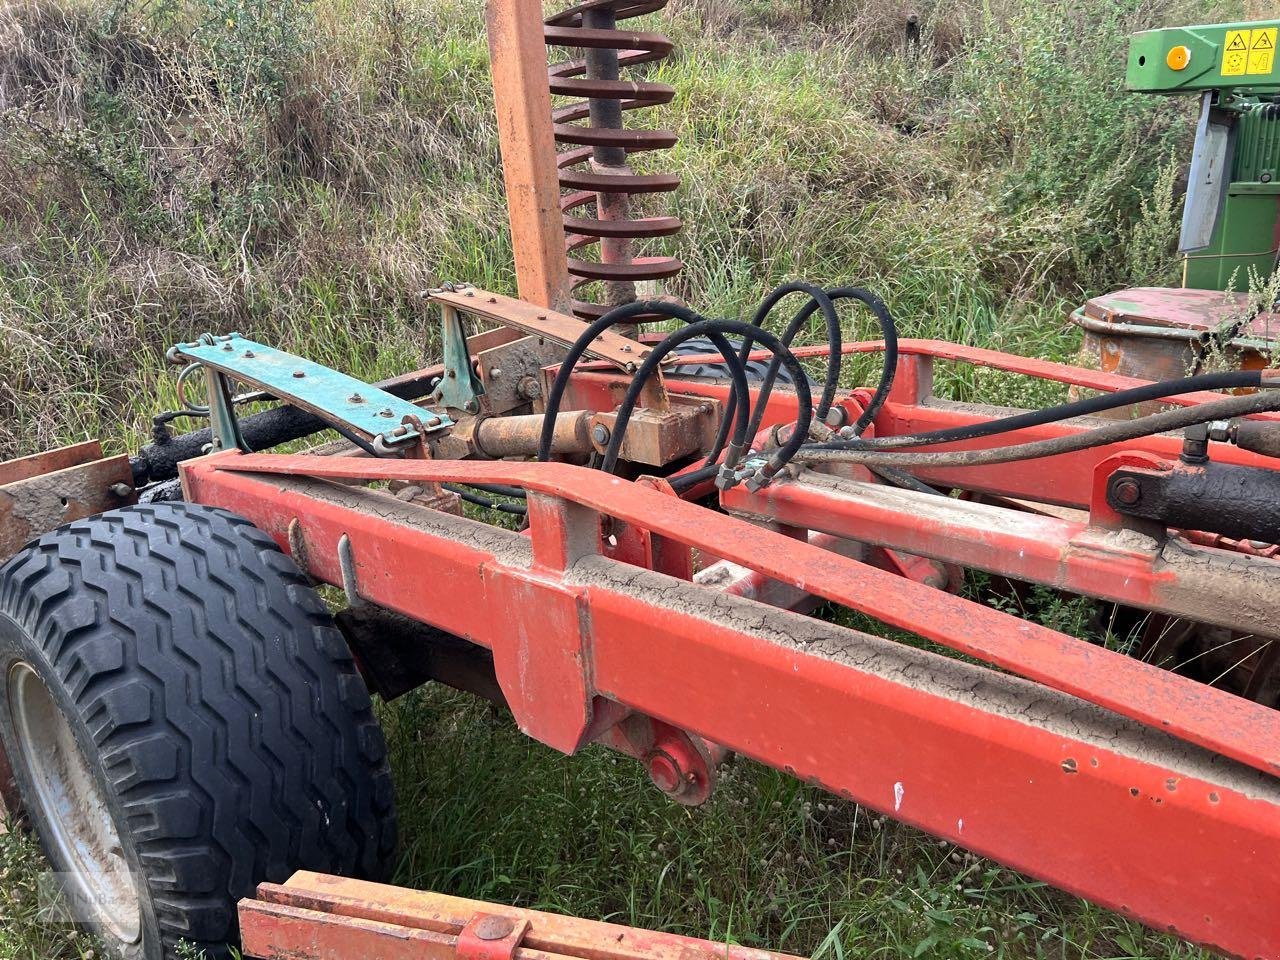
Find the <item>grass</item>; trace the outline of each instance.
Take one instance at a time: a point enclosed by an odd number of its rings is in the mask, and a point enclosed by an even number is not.
[[[204,330],[239,330],[372,379],[418,366],[436,350],[434,323],[416,293],[446,278],[510,293],[513,285],[479,0],[12,0],[0,10],[0,458],[94,436],[116,451],[138,444],[155,412],[176,404],[163,350]],[[1233,0],[788,0],[674,0],[655,23],[680,45],[652,74],[679,91],[658,122],[679,132],[679,146],[644,161],[685,177],[672,202],[688,226],[669,246],[688,266],[668,289],[705,312],[740,314],[783,278],[866,284],[889,301],[907,336],[932,336],[1056,359],[1072,359],[1079,343],[1064,316],[1088,295],[1120,286],[1172,281],[1177,164],[1188,155],[1189,103],[1122,94],[1124,36],[1138,28],[1264,15]],[[709,805],[693,812],[657,797],[636,766],[598,750],[567,760],[520,736],[506,719],[462,696],[432,689],[385,706],[405,830],[399,882],[824,957],[1200,957],[1200,952],[754,764],[734,762]],[[0,959],[86,957],[93,945],[39,913],[39,855],[26,837],[0,838]],[[1016,378],[958,369],[938,381],[955,398],[1036,405],[1057,398]],[[908,12],[925,26],[921,49],[907,52],[901,37]],[[1078,625],[1078,612],[1051,609],[1044,616]],[[847,335],[866,334],[865,320],[849,317]]]

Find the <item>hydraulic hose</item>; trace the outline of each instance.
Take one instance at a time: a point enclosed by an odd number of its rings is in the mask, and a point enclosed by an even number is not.
[[[538,460],[547,461],[550,457],[556,417],[574,367],[597,336],[614,325],[647,315],[643,322],[651,322],[654,316],[683,320],[687,325],[702,322],[707,319],[685,307],[665,301],[652,300],[633,302],[614,309],[587,327],[575,342],[562,362],[547,397],[545,416],[538,452]],[[726,416],[735,420],[734,443],[744,443],[750,414],[750,401],[745,372],[729,344],[721,335],[719,344],[711,338],[730,370],[736,391],[735,409]],[[643,383],[646,378],[638,374],[633,383]],[[709,464],[720,455],[717,449],[708,460]],[[614,436],[621,432],[615,428]]]
[[[1153,401],[1192,392],[1240,388],[1262,388],[1262,372],[1255,370],[1207,374],[1154,383],[986,422],[913,435],[880,437],[861,440],[856,439],[824,445],[828,449],[871,449],[880,450],[923,446],[976,439],[1095,414],[1139,403]]]
[[[788,462],[806,441],[813,417],[812,398],[807,379],[800,363],[774,334],[744,322],[725,319],[715,319],[696,322],[668,336],[646,357],[616,413],[615,426],[601,467],[608,472],[612,471],[621,448],[622,437],[644,383],[666,355],[686,340],[705,335],[713,339],[725,332],[752,337],[773,353],[795,378],[798,412],[796,428],[770,461],[771,472],[775,472]],[[746,418],[740,421],[742,431],[736,433],[722,469],[731,471],[750,437],[745,434]],[[742,391],[746,391],[745,375],[739,370]]]
[[[965,451],[903,453],[878,449],[831,449],[831,445],[814,445],[799,452],[795,459],[807,462],[850,462],[884,467],[923,468],[984,466],[1049,457],[1117,443],[1210,421],[1280,410],[1280,390],[1270,390],[1262,393],[1232,397],[1151,415],[1130,421],[1122,421],[1067,436],[1021,444]]]

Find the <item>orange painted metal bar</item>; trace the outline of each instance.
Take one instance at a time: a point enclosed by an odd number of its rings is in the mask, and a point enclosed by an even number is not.
[[[1280,772],[1280,714],[1106,649],[913,582],[853,560],[595,470],[556,463],[373,460],[353,458],[316,458],[303,455],[230,455],[207,459],[184,471],[255,473],[347,480],[391,480],[515,485],[558,497],[695,548],[704,547],[716,555],[966,654],[1072,695],[1272,774]]]
[[[552,127],[551,98],[546,75],[546,61],[541,4],[530,0],[487,0],[487,27],[495,105],[518,285],[521,298],[534,304],[568,312],[569,303],[569,278],[560,208],[556,153]]]
[[[1262,636],[1273,634],[1280,605],[1280,561],[1145,534],[1129,529],[1117,530],[1086,522],[1039,515],[992,504],[964,501],[806,471],[797,479],[781,479],[753,494],[741,485],[723,493],[720,500],[727,509],[804,529],[815,530],[983,571]],[[1277,593],[1274,604],[1254,602],[1269,587]]]
[[[477,918],[497,918],[488,922],[476,940],[500,943],[509,938],[492,936],[508,929],[513,960],[573,958],[580,960],[799,960],[786,954],[546,912],[314,873],[299,870],[284,885],[261,884],[255,898],[242,901],[239,910],[244,952],[264,960],[356,960],[361,957],[464,958],[469,945],[463,940],[469,928],[475,932]]]
[[[1239,956],[1280,958],[1280,926],[1273,908],[1280,849],[1280,781],[1170,736],[1210,717],[1233,744],[1270,757],[1276,742],[1272,712],[1006,617],[985,618],[979,609],[782,536],[593,471],[553,464],[386,462],[298,464],[300,458],[220,454],[183,465],[189,496],[241,513],[287,548],[293,540],[313,577],[342,583],[336,543],[345,533],[352,543],[353,583],[362,597],[492,648],[500,682],[522,731],[564,750],[586,743],[595,703],[618,703],[757,759],[1160,928]],[[609,513],[684,543],[707,543],[717,554],[843,603],[890,593],[965,639],[1025,646],[1053,670],[1078,671],[1083,686],[1114,667],[1110,691],[1125,689],[1149,726],[1019,678],[735,597],[600,556],[600,513]],[[434,479],[523,483],[532,488],[530,537],[396,501],[381,493],[305,478],[316,468],[354,478],[363,467],[423,470]]]

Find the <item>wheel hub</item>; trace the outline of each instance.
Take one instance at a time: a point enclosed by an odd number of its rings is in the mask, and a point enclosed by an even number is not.
[[[120,838],[107,810],[106,799],[72,733],[71,727],[35,670],[23,661],[13,664],[7,678],[9,705],[21,761],[30,775],[32,794],[27,800],[46,830],[45,840],[61,865],[68,871],[62,882],[76,918],[92,921],[126,944],[138,941],[141,931],[141,911],[137,884],[125,860]]]

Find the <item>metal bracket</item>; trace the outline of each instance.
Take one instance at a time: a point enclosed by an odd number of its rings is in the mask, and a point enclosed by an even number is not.
[[[460,410],[474,414],[480,411],[479,397],[485,394],[485,388],[480,378],[476,375],[472,365],[471,353],[459,310],[451,304],[442,303],[442,349],[445,374],[433,395],[433,400],[449,409]]]
[[[412,403],[348,375],[315,362],[231,333],[220,337],[205,333],[198,341],[175,345],[167,355],[175,363],[194,361],[204,365],[209,374],[210,398],[216,435],[224,447],[235,445],[243,449],[225,382],[228,375],[349,431],[386,450],[409,446],[425,434],[450,428],[454,422],[442,412],[426,411]]]

